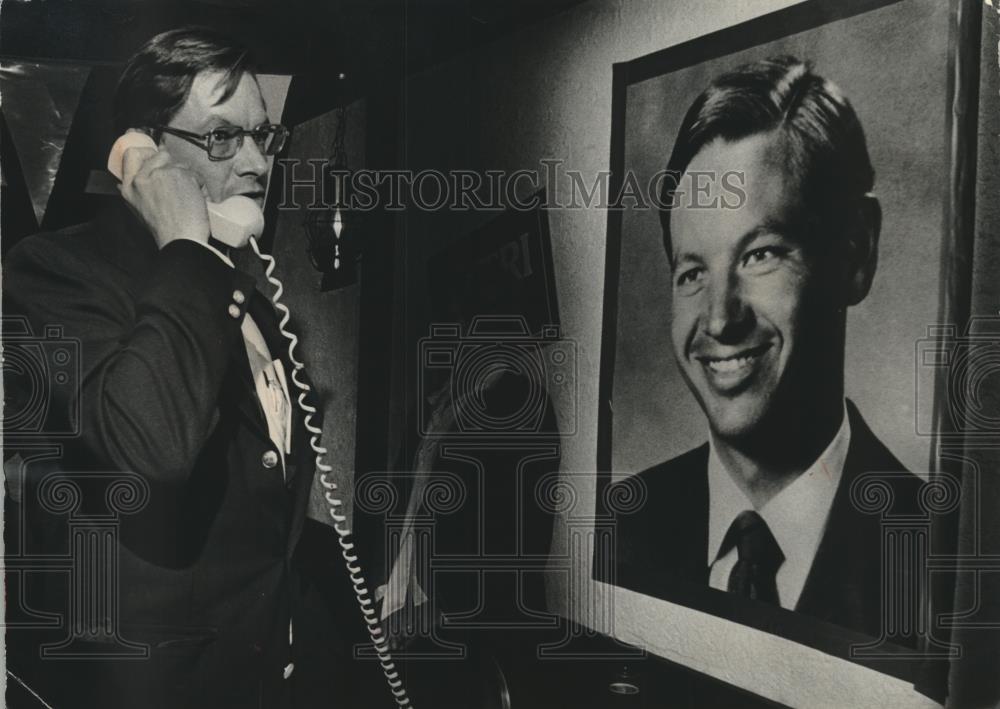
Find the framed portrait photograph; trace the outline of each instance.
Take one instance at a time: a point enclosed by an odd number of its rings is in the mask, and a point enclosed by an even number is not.
[[[925,352],[946,350],[951,324],[967,322],[968,299],[979,43],[975,2],[930,0],[814,0],[614,66],[609,207],[600,386],[594,580],[667,603],[645,623],[669,625],[677,604],[776,636],[910,682],[928,658],[950,656],[946,633],[930,623],[935,577],[927,571],[927,558],[948,548],[959,485],[941,450],[950,429],[940,362]]]

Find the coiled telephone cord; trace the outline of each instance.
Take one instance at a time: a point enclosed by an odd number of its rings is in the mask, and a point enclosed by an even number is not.
[[[289,309],[279,301],[284,289],[281,281],[273,275],[276,263],[272,256],[261,251],[255,237],[251,236],[249,242],[254,252],[265,264],[265,276],[275,289],[271,299],[274,306],[281,314],[279,325],[280,332],[288,341],[288,357],[293,366],[290,378],[299,390],[297,402],[304,415],[304,426],[310,434],[310,446],[316,455],[315,463],[320,475],[320,481],[326,491],[325,496],[349,576],[364,620],[388,685],[399,707],[412,707],[405,688],[393,661],[388,646],[388,641],[381,626],[355,550],[350,529],[346,526],[347,518],[340,512],[344,502],[334,495],[339,486],[328,477],[333,468],[323,461],[328,450],[320,444],[322,430],[312,422],[313,416],[317,411],[306,399],[311,387],[301,379],[300,373],[305,365],[294,355],[299,338],[286,328],[290,319]]]

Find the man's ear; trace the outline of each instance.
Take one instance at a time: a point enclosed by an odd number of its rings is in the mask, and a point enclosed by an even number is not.
[[[849,228],[848,240],[846,286],[847,305],[857,305],[868,295],[877,268],[878,258],[878,245],[882,220],[882,211],[878,199],[871,195],[865,195],[861,199]]]

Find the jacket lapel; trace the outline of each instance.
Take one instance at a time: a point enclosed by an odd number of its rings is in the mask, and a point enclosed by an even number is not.
[[[259,291],[255,291],[248,302],[248,313],[252,316],[263,336],[272,357],[281,361],[285,371],[291,412],[291,454],[285,457],[285,487],[291,498],[291,525],[288,544],[289,553],[294,549],[303,526],[314,469],[315,454],[310,445],[311,436],[305,428],[304,421],[305,417],[299,401],[300,390],[293,381],[294,367],[288,352],[289,341],[280,331],[278,317],[271,303]],[[316,397],[309,397],[312,404]],[[297,378],[303,379],[301,371]],[[318,414],[313,419],[320,420]]]
[[[266,441],[270,440],[265,415],[258,397],[253,379],[245,344],[241,341],[241,346],[234,348],[230,356],[230,371],[224,382],[223,389],[223,401],[228,400],[233,402],[238,412],[254,432]]]
[[[617,576],[615,583],[652,596],[662,598],[676,598],[675,591],[680,587],[703,586],[707,584],[707,540],[708,512],[707,461],[708,445],[705,444],[678,457],[642,472],[637,476],[646,489],[636,492],[647,502],[635,512],[617,515],[614,531],[616,538],[615,569]]]
[[[286,472],[285,477],[286,483],[290,483],[296,475],[299,466],[298,453],[303,442],[300,431],[301,425],[301,411],[297,401],[298,389],[292,380],[293,368],[288,352],[288,341],[279,331],[279,322],[274,309],[263,294],[256,290],[250,297],[247,312],[252,317],[264,339],[272,358],[281,361],[284,369],[289,398],[291,425],[291,454],[285,457]]]
[[[686,454],[672,474],[672,492],[669,504],[670,508],[662,522],[666,527],[661,538],[666,542],[664,551],[669,565],[673,567],[675,577],[699,585],[708,585],[708,530],[709,496],[707,471],[708,445],[705,444]]]
[[[265,340],[272,358],[281,360],[286,368],[289,369],[288,354],[288,341],[279,331],[279,321],[272,305],[260,291],[255,289],[251,295],[248,304],[247,311],[254,320]],[[285,373],[290,375],[290,370]]]
[[[874,435],[852,403],[848,400],[847,407],[851,431],[851,439],[840,482],[831,507],[826,529],[796,607],[796,611],[840,625],[878,635],[881,618],[881,525],[879,515],[858,510],[851,498],[851,486],[858,477],[869,472],[903,472],[905,468]],[[902,490],[893,489],[890,494],[897,497]]]
[[[233,475],[243,480],[250,495],[257,503],[262,521],[266,519],[285,535],[289,526],[288,501],[280,465],[267,469],[261,465],[261,451],[273,449],[264,413],[253,381],[245,344],[242,339],[238,347],[234,347],[230,357],[230,364],[220,396],[221,405],[229,408],[231,417],[249,433],[252,439],[244,439],[244,445],[249,440],[256,441],[242,450],[231,451],[230,456]]]

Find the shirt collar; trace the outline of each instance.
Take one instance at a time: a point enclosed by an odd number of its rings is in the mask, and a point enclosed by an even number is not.
[[[210,239],[210,242],[198,242],[213,252],[225,263],[232,268],[235,268],[235,264],[228,255],[211,243],[215,239]]]
[[[786,558],[785,567],[804,567],[804,573],[808,572],[823,533],[832,503],[842,475],[851,436],[850,426],[845,405],[841,424],[835,436],[813,464],[757,511],[766,522]],[[740,512],[754,508],[748,497],[736,483],[718,456],[713,439],[710,435],[708,466],[709,510],[708,566],[715,561],[727,530]]]

